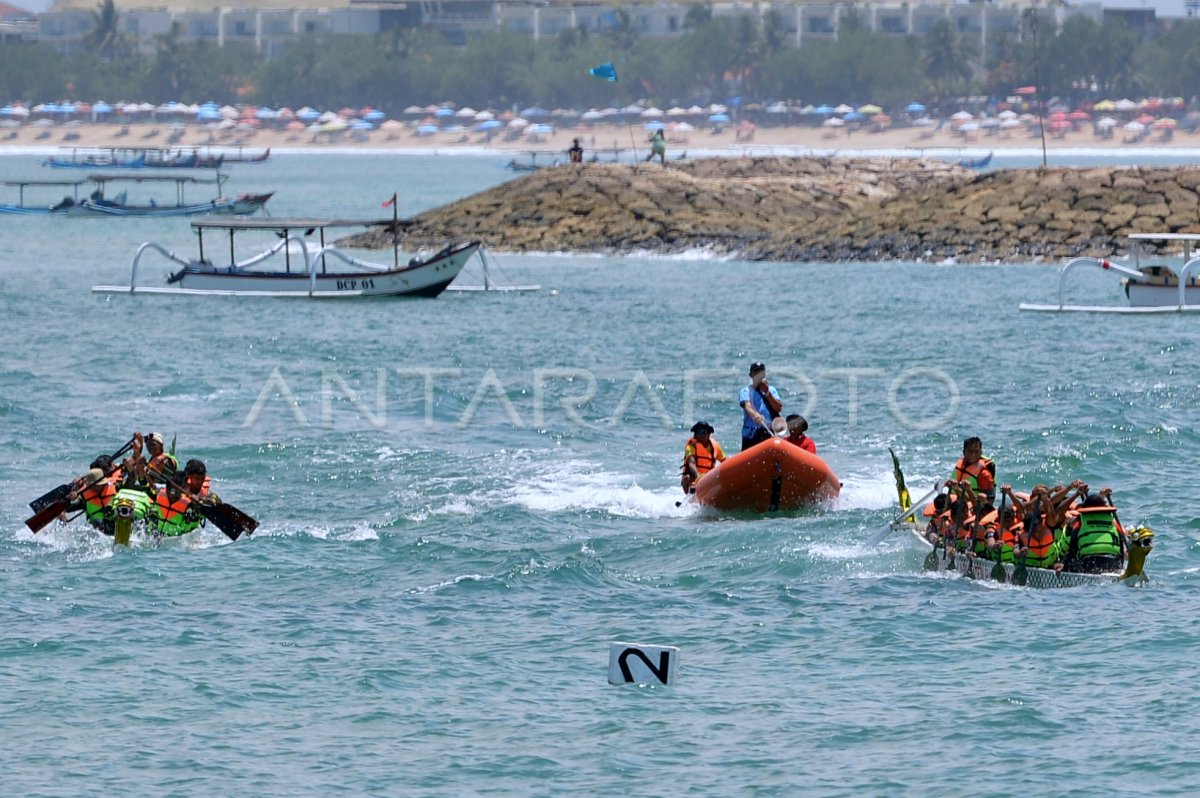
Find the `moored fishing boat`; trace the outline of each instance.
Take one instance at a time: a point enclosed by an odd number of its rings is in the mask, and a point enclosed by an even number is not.
[[[1129,235],[1135,257],[1133,268],[1114,262],[1109,258],[1079,257],[1070,260],[1060,268],[1056,304],[1022,303],[1018,308],[1023,311],[1058,312],[1154,313],[1200,311],[1200,284],[1193,274],[1200,263],[1200,253],[1197,246],[1200,241],[1200,234],[1172,233],[1139,233]],[[1065,297],[1067,277],[1076,269],[1091,266],[1123,275],[1121,282],[1129,305],[1086,305],[1068,304]],[[1182,244],[1182,259],[1175,262],[1178,271],[1163,263],[1142,265],[1143,256],[1138,245],[1139,241],[1160,242],[1167,246],[1174,244]]]
[[[26,181],[4,181],[1,185],[17,188],[18,203],[0,203],[0,214],[21,215],[41,215],[56,214],[64,215],[79,202],[79,186],[88,181],[82,180],[63,180],[41,181],[24,180]],[[26,205],[26,191],[32,189],[35,193],[40,189],[52,189],[57,192],[69,188],[72,194],[56,199],[53,203],[32,205]]]
[[[818,456],[780,438],[772,438],[724,460],[695,482],[695,499],[699,504],[726,511],[766,512],[780,510],[794,510],[809,506],[829,504],[839,495],[841,484],[831,468]]]
[[[230,198],[221,194],[223,183],[229,176],[218,171],[212,180],[192,176],[148,174],[139,173],[135,175],[111,174],[91,174],[88,179],[98,187],[89,197],[66,209],[69,214],[76,215],[132,217],[160,217],[206,215],[250,215],[262,209],[274,193],[243,193]],[[131,203],[127,200],[128,190],[123,191],[115,197],[108,197],[105,192],[109,184],[127,182],[137,185],[167,185],[175,183],[175,204],[151,199],[147,202]],[[204,202],[189,202],[184,195],[187,185],[215,185],[217,197]]]
[[[184,258],[154,242],[143,242],[134,256],[129,285],[93,285],[94,293],[134,293],[312,298],[348,298],[395,296],[436,297],[445,290],[480,247],[480,242],[451,243],[433,255],[402,260],[398,249],[393,249],[393,264],[369,262],[325,241],[325,231],[332,228],[367,227],[390,223],[386,220],[293,219],[214,219],[191,222],[200,249],[196,258]],[[157,253],[182,267],[166,276],[165,285],[143,285],[138,283],[139,264],[147,252]],[[270,234],[276,239],[269,247],[239,260],[236,255],[235,237],[251,231]],[[213,231],[229,235],[229,263],[217,267],[206,255],[204,233]],[[340,261],[350,269],[332,270],[329,263]],[[318,233],[318,241],[310,244],[305,237]],[[300,252],[299,263],[293,263],[293,250]]]

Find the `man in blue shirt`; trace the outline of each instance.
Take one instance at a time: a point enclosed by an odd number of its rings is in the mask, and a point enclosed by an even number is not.
[[[766,368],[762,362],[756,362],[751,365],[749,373],[751,382],[740,390],[738,401],[744,412],[742,432],[742,451],[772,437],[771,422],[781,414],[782,404],[777,391],[767,383]]]

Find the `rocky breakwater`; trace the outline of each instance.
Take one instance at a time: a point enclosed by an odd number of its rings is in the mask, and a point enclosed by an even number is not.
[[[355,246],[390,247],[394,234],[404,249],[437,248],[451,240],[478,239],[497,251],[652,252],[667,254],[699,249],[756,260],[809,261],[955,259],[962,261],[1010,261],[1122,253],[1126,235],[1133,232],[1200,232],[1200,168],[1062,168],[1006,170],[980,174],[938,160],[874,158],[737,158],[674,162],[666,169],[656,165],[589,164],[548,168],[402,222],[396,233],[386,227],[348,240]]]

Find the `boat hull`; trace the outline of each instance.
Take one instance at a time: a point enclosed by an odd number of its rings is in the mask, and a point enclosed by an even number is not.
[[[795,510],[810,506],[829,504],[838,496],[841,484],[836,475],[821,458],[779,438],[773,438],[728,458],[702,477],[695,485],[695,499],[700,504],[722,510],[760,513],[778,510]]]
[[[1179,303],[1178,284],[1172,285],[1150,285],[1128,282],[1126,286],[1126,292],[1131,307],[1166,307],[1177,308]],[[1195,305],[1200,310],[1200,286],[1189,285],[1184,288],[1184,305]]]
[[[71,215],[121,217],[165,217],[207,215],[251,215],[262,209],[274,193],[261,194],[245,194],[235,198],[227,198],[189,205],[175,206],[132,206],[96,204],[86,200],[66,210]]]
[[[426,262],[386,271],[333,272],[316,274],[315,280],[306,272],[258,272],[190,266],[178,272],[167,286],[93,286],[93,292],[102,293],[188,294],[195,295],[256,296],[308,298],[346,298],[406,296],[417,297],[436,297],[445,290],[480,247],[478,241],[445,250]]]
[[[994,561],[977,557],[970,557],[960,552],[948,556],[946,551],[940,546],[935,549],[928,541],[921,530],[914,525],[904,524],[917,544],[926,555],[926,570],[940,572],[955,572],[964,576],[968,575],[982,581],[993,581],[992,573],[996,565]],[[1122,582],[1121,573],[1079,573],[1032,567],[1027,567],[1024,587],[1037,588],[1070,588],[1099,585],[1110,585]],[[1011,583],[1015,568],[1014,564],[1003,564],[1005,575],[1004,583]],[[1130,583],[1140,580],[1131,578]]]

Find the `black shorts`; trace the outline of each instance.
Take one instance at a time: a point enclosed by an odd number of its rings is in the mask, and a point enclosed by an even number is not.
[[[743,437],[741,450],[744,451],[772,437],[765,429],[759,428],[750,438]]]

